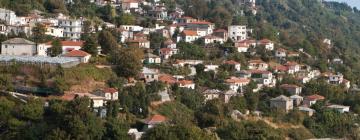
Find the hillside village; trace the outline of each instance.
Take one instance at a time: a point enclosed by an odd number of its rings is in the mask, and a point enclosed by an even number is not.
[[[146,18],[154,22],[153,26],[146,26],[142,23],[134,22],[127,24],[125,18],[120,20],[126,24],[109,23],[104,20],[94,21],[85,17],[72,17],[62,13],[50,16],[40,11],[34,10],[26,15],[18,15],[12,10],[0,8],[0,31],[2,35],[0,62],[1,68],[18,66],[22,74],[13,73],[8,82],[12,84],[12,88],[1,87],[0,89],[18,99],[36,97],[45,100],[44,107],[51,106],[52,100],[71,101],[84,97],[90,100],[89,108],[101,118],[106,118],[111,112],[108,105],[114,102],[120,102],[120,112],[127,110],[137,116],[143,126],[133,125],[127,130],[127,135],[133,139],[147,139],[146,133],[159,126],[176,122],[175,117],[156,110],[162,106],[185,100],[196,100],[194,95],[188,95],[190,99],[183,98],[181,94],[199,94],[203,100],[205,105],[216,100],[222,104],[235,104],[238,100],[246,98],[249,107],[233,107],[228,111],[234,120],[247,120],[243,118],[257,117],[265,120],[272,111],[287,114],[294,112],[301,112],[308,117],[315,115],[319,110],[334,110],[341,115],[353,115],[358,109],[346,102],[337,102],[335,92],[343,94],[352,94],[358,90],[356,84],[345,76],[342,72],[331,69],[326,71],[305,61],[309,59],[318,59],[304,48],[288,48],[281,42],[264,37],[259,37],[251,24],[232,24],[228,26],[219,26],[211,21],[188,16],[180,6],[176,5],[170,10],[161,0],[154,0],[150,2],[143,0],[92,0],[91,3],[99,7],[109,7],[113,10],[119,11],[126,16],[136,15],[136,18]],[[244,0],[239,2],[246,14],[256,15],[262,12],[258,7],[256,0]],[[60,73],[65,74],[72,69],[74,77],[83,74],[75,73],[88,68],[97,71],[93,73],[89,72],[84,78],[75,78],[70,82],[63,82],[71,80],[58,76],[51,76]],[[155,98],[146,101],[149,106],[144,106],[134,101],[131,108],[128,104],[137,98],[145,104],[145,100],[140,99],[147,97],[139,91],[143,87],[146,92],[153,92]],[[33,67],[44,69],[40,73],[50,73],[38,81],[36,76],[28,76],[34,73]],[[211,128],[211,119],[201,115],[198,124]],[[327,60],[327,65],[343,65],[343,59],[335,57]],[[331,38],[322,38],[321,45],[328,49],[334,48]],[[44,86],[53,90],[45,95],[41,92],[37,93],[33,90]],[[256,95],[260,103],[250,104]],[[88,77],[107,77],[109,72],[109,78],[96,78],[89,80]],[[65,4],[72,4],[74,0],[66,0]],[[9,70],[0,70],[4,73]]]

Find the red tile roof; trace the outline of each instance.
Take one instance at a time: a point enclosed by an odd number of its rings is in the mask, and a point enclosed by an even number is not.
[[[291,61],[289,61],[283,65],[288,66],[294,66],[299,65],[297,62]]]
[[[270,67],[274,70],[283,71],[284,72],[288,70],[289,69],[285,66],[281,65],[277,65]]]
[[[224,62],[225,64],[234,65],[241,64],[233,60],[228,60],[230,61],[226,61]]]
[[[59,98],[62,100],[70,101],[73,100],[75,98],[75,94],[65,94]]]
[[[173,50],[170,48],[161,48],[160,51],[162,54],[168,54]]]
[[[213,32],[223,32],[227,33],[227,30],[223,29],[218,29]]]
[[[259,70],[253,69],[255,70],[249,70],[247,71],[253,74],[269,74],[272,72],[264,70]]]
[[[119,91],[114,88],[106,88],[102,90],[106,93],[115,93]]]
[[[158,77],[159,81],[163,82],[167,84],[175,84],[176,83],[176,79],[172,76],[168,74],[161,74],[163,75],[159,75],[159,79]]]
[[[227,83],[248,83],[251,81],[247,78],[243,78],[231,77],[231,78],[224,81]]]
[[[282,52],[286,52],[286,50],[282,48],[278,48],[277,51]]]
[[[167,118],[165,116],[159,115],[155,115],[151,117],[146,119],[145,122],[147,124],[153,125],[154,124],[158,124],[166,121]]]
[[[91,55],[89,53],[79,50],[73,50],[64,55],[67,57],[85,57]]]
[[[196,31],[188,30],[184,30],[183,33],[185,36],[198,36],[197,32]]]
[[[181,85],[188,85],[193,84],[193,81],[189,80],[181,80],[177,82]]]
[[[316,94],[308,96],[305,98],[308,100],[314,101],[319,100],[324,100],[325,98],[326,97]]]
[[[263,39],[258,42],[261,44],[267,44],[272,43],[272,41],[268,39]]]

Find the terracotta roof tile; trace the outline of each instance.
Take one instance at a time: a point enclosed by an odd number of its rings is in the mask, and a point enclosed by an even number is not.
[[[316,94],[308,96],[305,98],[308,100],[313,100],[311,101],[316,100],[324,100],[325,98],[326,97]]]
[[[102,90],[106,93],[114,93],[119,91],[114,88],[106,88]]]
[[[272,41],[268,39],[263,39],[258,42],[261,44],[267,44],[272,43]]]
[[[224,81],[227,83],[248,83],[251,81],[247,78],[243,78],[231,77],[231,78]]]
[[[172,76],[168,74],[161,74],[160,76],[159,74],[159,79],[158,77],[159,81],[163,82],[167,84],[175,84],[176,83],[176,79]]]
[[[188,85],[193,84],[193,81],[189,80],[181,80],[177,82],[181,85]]]
[[[226,61],[224,62],[225,64],[234,65],[241,64],[233,60],[228,60],[230,61]]]
[[[90,54],[84,51],[78,50],[73,50],[64,55],[67,57],[83,57],[91,55]]]
[[[184,30],[183,33],[185,36],[198,36],[197,32],[192,30]]]
[[[154,124],[158,124],[166,121],[167,118],[165,116],[159,115],[154,115],[154,116],[147,118],[145,121],[146,124],[152,124],[150,125]]]

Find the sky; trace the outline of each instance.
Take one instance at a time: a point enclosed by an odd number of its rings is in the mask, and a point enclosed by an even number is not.
[[[328,1],[332,1],[345,2],[349,4],[347,5],[351,5],[349,6],[360,8],[360,0],[326,0]]]

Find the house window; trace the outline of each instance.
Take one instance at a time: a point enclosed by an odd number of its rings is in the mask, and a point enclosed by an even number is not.
[[[5,45],[5,49],[6,48],[9,46]]]

